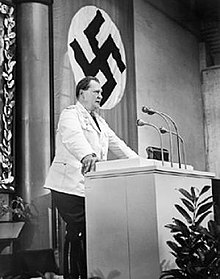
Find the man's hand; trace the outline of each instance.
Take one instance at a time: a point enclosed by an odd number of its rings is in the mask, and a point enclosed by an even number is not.
[[[90,154],[86,156],[81,160],[82,166],[82,174],[84,175],[88,172],[97,170],[96,169],[96,162],[100,161],[99,160],[97,156],[95,155],[97,154]]]

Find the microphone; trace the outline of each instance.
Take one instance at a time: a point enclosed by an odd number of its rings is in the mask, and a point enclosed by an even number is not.
[[[185,167],[185,169],[187,169],[186,160],[185,145],[183,138],[177,133],[172,131],[172,134],[179,138],[180,142],[181,140],[182,146],[182,154],[183,160]],[[169,133],[169,132],[166,128],[163,127],[159,128],[159,129],[162,134]]]
[[[172,138],[171,129],[169,121],[168,121],[166,116],[162,113],[152,109],[145,106],[142,107],[142,112],[147,113],[149,115],[157,114],[163,118],[166,123],[168,127],[169,133],[169,137],[170,153],[170,159],[171,167],[173,167],[173,147]]]
[[[136,123],[138,127],[139,126],[146,126],[144,125],[150,126],[157,130],[158,134],[159,134],[160,140],[161,153],[162,165],[164,165],[164,159],[163,146],[163,142],[162,138],[161,133],[158,127],[150,123],[146,122],[145,122],[141,119],[137,119]]]
[[[147,114],[152,115],[156,113],[156,111],[152,109],[145,106],[142,107],[142,112],[147,113]]]

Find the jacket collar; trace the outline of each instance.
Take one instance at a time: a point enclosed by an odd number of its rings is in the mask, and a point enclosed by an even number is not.
[[[79,111],[84,115],[88,115],[86,116],[90,115],[89,111],[87,111],[83,105],[78,101],[76,103],[76,107],[78,111]]]
[[[97,126],[95,122],[90,114],[91,113],[87,110],[85,108],[79,101],[77,101],[75,107],[76,105],[77,110],[82,114],[84,118],[86,118],[97,132],[100,133],[100,131]],[[94,112],[95,117],[96,116],[98,115],[97,112]]]

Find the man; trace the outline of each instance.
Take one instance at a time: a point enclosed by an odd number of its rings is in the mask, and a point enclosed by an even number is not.
[[[108,150],[110,150],[119,158],[133,158],[139,156],[132,150],[120,139],[116,135],[110,128],[103,118],[97,114],[102,98],[102,89],[98,79],[90,76],[82,79],[76,87],[76,96],[77,100],[76,105],[72,105],[63,110],[60,116],[56,137],[56,152],[45,183],[45,187],[51,189],[53,201],[63,219],[66,223],[66,238],[64,248],[64,278],[68,277],[72,279],[79,278],[83,279],[87,278],[86,261],[85,216],[85,204],[84,175],[88,172],[95,171],[96,162],[107,159]],[[70,262],[70,269],[67,264],[68,260],[68,244],[71,243]]]

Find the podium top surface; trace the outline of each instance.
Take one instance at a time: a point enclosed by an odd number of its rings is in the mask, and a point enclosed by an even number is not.
[[[177,175],[196,176],[214,178],[215,174],[210,172],[202,171],[198,171],[194,170],[193,166],[181,164],[181,169],[178,163],[174,163],[171,167],[171,163],[166,161],[162,166],[162,161],[137,157],[138,158],[113,160],[98,162],[96,164],[96,172],[91,172],[86,174],[86,177],[91,177],[107,175],[107,176],[112,175],[140,172],[148,172],[163,173]]]

